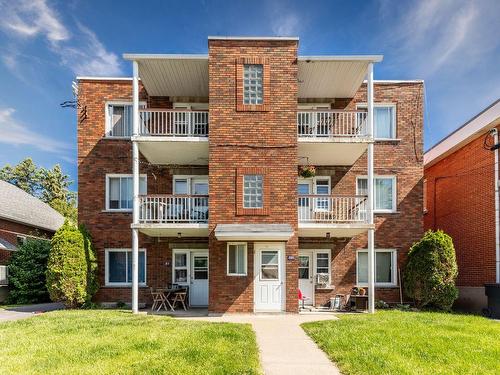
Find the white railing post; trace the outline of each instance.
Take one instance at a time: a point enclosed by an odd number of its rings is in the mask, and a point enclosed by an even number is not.
[[[370,228],[368,231],[368,239],[367,243],[368,251],[368,311],[371,313],[375,313],[375,232],[374,228]],[[374,217],[373,213],[374,209],[374,145],[372,141],[368,145],[367,165],[368,195],[367,201],[368,203],[368,224],[374,224]],[[373,102],[374,98],[373,87],[373,63],[368,64],[367,81],[367,125],[368,129],[367,134],[372,140],[374,135],[374,115]]]
[[[132,146],[132,152],[133,188],[133,224],[136,225],[139,223],[139,150],[137,141],[133,137]],[[138,313],[138,259],[139,237],[138,230],[135,226],[132,230],[132,313]],[[139,90],[138,81],[139,77],[138,70],[138,63],[133,60],[133,136],[135,137],[139,135]]]

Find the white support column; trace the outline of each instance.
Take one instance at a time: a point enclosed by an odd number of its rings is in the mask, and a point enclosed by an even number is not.
[[[132,231],[132,313],[138,313],[138,290],[139,292],[138,273],[139,234],[137,228],[133,228]],[[137,141],[133,140],[132,143],[132,155],[133,187],[133,224],[135,225],[139,223],[139,152]],[[139,102],[138,65],[136,61],[133,61],[133,135],[135,138],[139,133]]]
[[[374,229],[369,229],[368,232],[368,294],[368,310],[371,314],[375,312],[375,252],[374,247],[375,233]],[[368,144],[367,167],[368,193],[368,220],[369,224],[374,224],[374,217],[373,213],[374,209],[374,145],[372,141]],[[374,136],[374,127],[373,82],[373,63],[370,63],[368,68],[367,77],[367,107],[368,111],[367,115],[368,133],[373,140]]]

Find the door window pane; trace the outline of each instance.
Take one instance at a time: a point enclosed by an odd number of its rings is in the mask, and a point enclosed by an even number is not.
[[[193,259],[193,278],[196,280],[207,280],[208,278],[208,257],[206,256],[194,256]]]
[[[279,255],[278,251],[262,251],[261,256],[261,280],[279,280],[279,263],[278,265],[279,259]]]
[[[175,267],[186,267],[187,265],[187,254],[185,253],[176,253],[175,256]]]
[[[174,278],[175,282],[178,282],[183,283],[187,282],[187,269],[176,269]]]
[[[299,256],[298,261],[299,259],[299,279],[309,279],[309,267],[310,257],[308,256]]]
[[[328,274],[329,272],[329,260],[328,253],[318,253],[316,262],[317,268],[316,273],[319,274]]]

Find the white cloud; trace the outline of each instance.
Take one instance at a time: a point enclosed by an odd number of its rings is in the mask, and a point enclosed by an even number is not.
[[[76,75],[119,75],[123,73],[119,57],[114,53],[107,50],[94,32],[81,24],[77,23],[78,33],[71,34],[56,11],[49,6],[46,0],[20,0],[12,1],[0,0],[0,28],[13,38],[30,39],[41,37],[47,41],[51,51],[57,55],[61,64],[69,69]],[[21,44],[2,53],[2,60],[7,67],[14,72],[19,70],[17,57],[24,46]]]
[[[1,27],[8,31],[27,37],[32,37],[42,33],[50,42],[57,42],[69,39],[71,35],[59,19],[55,11],[48,6],[45,0],[18,0],[16,1],[2,1],[2,6]]]
[[[294,14],[280,14],[273,18],[272,25],[272,32],[277,36],[294,36],[298,35],[298,32],[300,24],[300,20],[298,16]]]
[[[500,39],[490,31],[497,29],[495,25],[498,21],[495,15],[495,9],[499,10],[499,3],[495,0],[474,1],[460,0],[423,0],[410,7],[405,4],[388,6],[385,2],[381,3],[381,17],[387,26],[387,31],[378,42],[396,49],[397,60],[395,64],[405,64],[415,74],[428,77],[446,70],[465,71],[474,67],[485,56],[500,44]]]
[[[11,108],[0,108],[0,143],[11,145],[20,146],[24,145],[33,147],[47,152],[58,153],[58,154],[66,152],[72,148],[70,145],[50,138],[38,133],[32,131],[14,117],[15,109]]]

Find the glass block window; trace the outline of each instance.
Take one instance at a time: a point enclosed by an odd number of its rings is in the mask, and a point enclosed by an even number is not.
[[[243,208],[263,208],[263,175],[243,175]]]
[[[243,97],[243,103],[250,105],[263,104],[263,65],[259,64],[245,64],[244,67]]]

